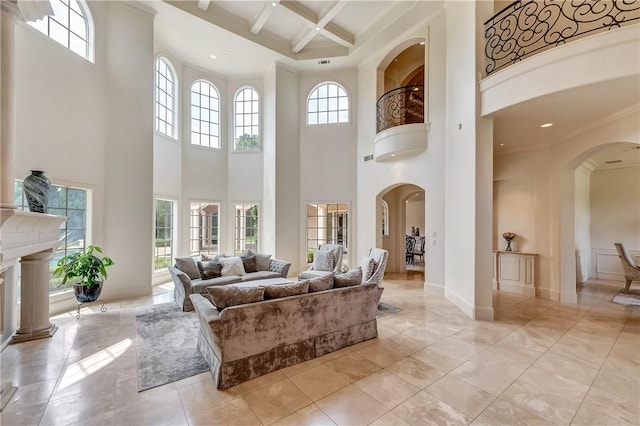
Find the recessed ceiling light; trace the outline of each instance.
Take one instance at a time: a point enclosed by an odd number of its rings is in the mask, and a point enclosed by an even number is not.
[[[277,6],[277,2],[274,1],[271,3],[272,7],[276,7]]]
[[[395,154],[391,154],[391,157],[395,157],[397,155]]]
[[[553,126],[553,123],[545,123],[539,126],[542,128],[547,128]]]
[[[215,60],[216,58],[217,60],[217,56],[215,54],[211,54],[210,57],[210,58]]]
[[[500,143],[500,146],[504,146],[504,143]]]
[[[426,43],[425,41],[422,41],[418,44],[423,45],[427,44]]]
[[[316,28],[316,31],[320,31],[320,27],[318,25]]]

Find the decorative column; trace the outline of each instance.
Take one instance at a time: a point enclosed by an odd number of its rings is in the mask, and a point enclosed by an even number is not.
[[[49,288],[47,284],[49,280],[49,261],[52,254],[52,248],[24,256],[20,259],[21,267],[21,297],[20,326],[12,338],[12,344],[20,342],[53,336],[57,330],[57,326],[49,321]]]

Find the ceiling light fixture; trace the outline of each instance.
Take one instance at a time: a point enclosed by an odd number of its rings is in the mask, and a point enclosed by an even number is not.
[[[316,31],[320,31],[320,27],[318,25],[316,28]]]
[[[425,41],[422,41],[418,44],[423,45],[427,44],[426,43]]]
[[[217,60],[217,56],[215,54],[211,54],[210,57],[210,58],[215,60],[216,58]]]
[[[274,1],[271,3],[272,7],[276,7],[277,6],[277,2]]]
[[[547,128],[553,126],[553,123],[552,123],[548,122],[550,123],[545,123],[539,126],[542,128]]]
[[[500,143],[500,146],[504,146],[504,143]]]

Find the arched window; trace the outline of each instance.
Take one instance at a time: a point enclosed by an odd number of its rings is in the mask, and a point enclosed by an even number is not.
[[[191,144],[198,145],[214,148],[220,148],[219,135],[219,93],[213,85],[205,81],[195,81],[191,88]]]
[[[235,98],[234,143],[234,150],[238,151],[247,150],[260,150],[260,115],[259,96],[256,90],[250,87],[240,88],[236,94]]]
[[[340,85],[334,82],[323,82],[315,87],[311,92],[307,101],[307,124],[313,125],[318,124],[343,123],[349,122],[349,98],[344,88]]]
[[[156,59],[155,76],[155,130],[172,138],[176,137],[175,112],[176,86],[174,73],[170,64],[166,59],[162,58]]]
[[[31,26],[72,51],[92,62],[94,61],[93,48],[93,23],[89,9],[84,0],[49,0],[53,10],[53,14],[46,16],[42,19],[37,21],[29,22],[30,27]]]

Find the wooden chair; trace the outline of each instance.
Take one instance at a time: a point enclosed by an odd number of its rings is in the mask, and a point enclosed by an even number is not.
[[[629,291],[632,281],[640,281],[640,266],[637,266],[621,243],[614,243],[618,253],[618,257],[620,258],[623,268],[626,282],[625,287],[622,291],[624,293],[629,293]]]
[[[414,262],[414,254],[415,244],[416,242],[414,237],[413,236],[409,236],[407,235],[405,239],[406,257],[406,263],[409,264],[413,264]]]

